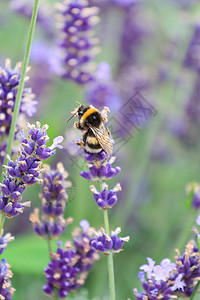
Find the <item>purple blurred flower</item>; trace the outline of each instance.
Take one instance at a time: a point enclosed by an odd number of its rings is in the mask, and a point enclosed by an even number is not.
[[[116,253],[120,252],[124,244],[124,242],[128,242],[130,238],[129,236],[121,238],[122,237],[118,238],[118,234],[121,232],[121,228],[117,228],[116,230],[111,232],[111,236],[108,236],[103,228],[101,228],[101,231],[98,237],[97,238],[92,240],[91,243],[91,244],[97,251],[105,253],[105,254]]]
[[[51,261],[48,267],[44,270],[47,282],[43,289],[45,293],[51,295],[55,292],[57,293],[59,298],[65,298],[69,292],[75,291],[83,285],[87,277],[88,271],[92,266],[94,262],[99,258],[96,252],[90,245],[91,235],[94,232],[89,227],[86,233],[86,231],[81,232],[80,228],[73,231],[74,248],[70,242],[65,243],[65,249],[61,248],[61,243],[58,243],[57,253],[51,255]]]
[[[30,82],[33,89],[37,97],[41,96],[40,102],[44,105],[41,95],[45,94],[46,89],[51,83],[53,81],[54,75],[59,73],[61,68],[60,61],[56,54],[57,48],[53,47],[48,43],[45,41],[37,41],[33,43],[31,51],[30,61],[32,66],[32,70]],[[42,68],[43,72],[40,72]],[[41,103],[40,105],[40,110],[41,108]]]
[[[189,44],[186,54],[183,64],[186,67],[194,70],[198,72],[199,74],[200,68],[200,58],[199,54],[200,48],[200,25],[196,25],[194,32]]]
[[[6,154],[7,142],[8,141],[4,141],[0,143],[0,164],[2,165]]]
[[[120,107],[120,101],[119,92],[116,85],[113,81],[111,81],[110,71],[110,67],[107,63],[103,62],[101,63],[100,63],[97,71],[95,75],[94,76],[94,81],[87,85],[85,99],[86,97],[86,102],[91,104],[100,109],[106,106],[112,107],[112,109],[115,113]]]
[[[125,13],[123,26],[120,44],[120,54],[119,73],[124,69],[125,69],[131,65],[138,63],[139,60],[140,50],[145,38],[149,33],[149,27],[144,20],[141,23],[141,5],[133,5],[132,7],[128,6],[125,10]]]
[[[150,258],[149,257],[147,258],[148,264],[149,265],[145,264],[140,267],[140,270],[144,270],[142,271],[146,272],[148,280],[150,278],[151,278],[153,270],[155,263],[155,261],[154,261]]]
[[[63,62],[63,66],[62,77],[74,81],[79,84],[85,84],[94,79],[92,73],[94,69],[94,63],[90,63],[93,59],[97,52],[97,48],[95,47],[98,41],[93,35],[93,28],[96,23],[98,23],[99,19],[97,16],[98,12],[99,11],[97,7],[89,7],[87,1],[77,0],[71,0],[66,2],[60,3],[56,6],[60,14],[59,17],[59,21],[61,21],[61,25],[59,25],[61,32],[61,36],[60,47],[62,51]]]
[[[10,269],[10,265],[7,263],[6,259],[2,259],[1,261],[0,268],[0,297],[1,299],[10,300],[12,299],[12,296],[15,290],[15,289],[11,287],[11,284],[10,279],[13,275]]]
[[[192,8],[192,6],[193,6],[199,1],[197,0],[172,0],[174,3],[182,9],[183,9],[187,10]]]
[[[0,197],[0,210],[3,210],[7,216],[11,217],[16,215],[23,211],[24,206],[30,205],[30,202],[20,204],[19,202],[22,198],[22,194],[27,186],[33,185],[37,182],[41,183],[41,179],[38,178],[42,170],[41,169],[42,161],[46,159],[55,154],[55,150],[51,149],[52,148],[46,146],[46,144],[50,139],[47,134],[48,125],[44,125],[41,129],[39,122],[36,122],[36,126],[28,124],[29,131],[29,135],[28,140],[22,130],[20,134],[21,140],[21,151],[19,152],[17,160],[15,162],[9,159],[7,166],[3,166],[7,169],[7,173],[4,177],[4,181],[0,184],[2,194]],[[52,144],[55,146],[55,143]]]
[[[196,220],[197,225],[199,225],[200,227],[200,216],[199,214]]]
[[[137,4],[141,1],[137,0],[112,0],[110,1],[117,5],[124,7],[129,7],[134,4]]]
[[[111,190],[108,190],[108,185],[104,183],[102,186],[102,190],[101,192],[96,189],[94,185],[91,185],[90,188],[93,193],[94,199],[98,206],[102,209],[106,209],[111,207],[115,205],[115,204],[118,200],[116,192],[121,191],[121,187],[119,183]]]
[[[3,234],[0,238],[0,256],[8,246],[9,242],[10,242],[15,239],[14,238],[14,237],[10,235],[12,234],[9,233],[5,234],[3,237]]]
[[[183,282],[185,283],[184,290],[181,292],[180,296],[186,297],[190,297],[191,296],[194,289],[199,280],[200,276],[200,268],[199,251],[197,247],[195,245],[193,241],[190,241],[186,246],[186,250],[182,256],[180,255],[179,251],[177,251],[176,262],[176,266],[178,274],[182,274],[183,276]]]
[[[50,34],[51,36],[53,33],[53,27],[52,22],[53,14],[53,10],[49,4],[43,1],[39,7],[38,12],[37,19],[37,23],[41,25],[41,26],[48,35]],[[12,0],[10,6],[11,4],[11,7],[17,14],[22,15],[27,18],[29,19],[31,18],[33,9],[34,1],[30,0]]]
[[[186,187],[186,192],[189,197],[189,201],[191,204],[193,208],[198,209],[200,208],[200,187],[198,183],[194,182],[195,183],[189,183]]]

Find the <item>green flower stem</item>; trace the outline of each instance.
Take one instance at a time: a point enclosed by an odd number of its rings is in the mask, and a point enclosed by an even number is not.
[[[55,300],[59,299],[58,294],[58,290],[56,289],[54,294],[52,296],[53,300]],[[65,299],[65,298],[64,297],[64,299]]]
[[[49,237],[45,240],[47,240],[48,249],[49,255],[51,258],[50,253],[52,252],[51,239]]]
[[[0,237],[1,237],[3,232],[2,231],[4,223],[5,218],[5,214],[3,213],[1,213],[0,216]]]
[[[190,300],[193,300],[197,292],[200,287],[200,282],[199,280],[190,298]]]
[[[108,258],[108,274],[109,278],[110,294],[110,298],[111,300],[115,300],[116,299],[115,290],[114,270],[113,258],[113,254],[111,253],[109,253]],[[109,222],[107,210],[104,210],[104,224],[106,232],[106,235],[107,233],[110,237],[110,233]]]
[[[195,213],[197,212],[193,211],[195,212],[192,211],[185,222],[185,224],[182,228],[182,232],[177,240],[175,242],[174,248],[173,246],[172,249],[176,248],[180,250],[180,251],[184,251],[184,248],[186,244],[190,237],[192,227],[195,225],[195,221],[197,217],[198,213],[196,216]],[[174,258],[174,250],[172,250],[168,257],[172,259]]]
[[[8,161],[7,155],[11,155],[11,150],[14,137],[16,124],[20,106],[24,83],[25,78],[29,60],[31,46],[33,38],[34,30],[35,28],[38,9],[39,4],[39,0],[35,0],[30,26],[29,31],[27,44],[25,54],[24,60],[22,68],[21,76],[19,84],[18,92],[17,93],[14,111],[12,119],[11,127],[10,129],[8,143],[4,164],[6,165]],[[2,231],[4,223],[5,217],[5,213],[1,212],[0,217],[0,236]],[[0,180],[1,183],[3,180],[3,173],[1,173]]]
[[[21,76],[18,89],[13,116],[10,130],[9,135],[7,150],[7,153],[4,164],[6,165],[8,161],[7,155],[11,154],[11,150],[14,137],[16,124],[20,106],[22,94],[24,86],[24,82],[29,61],[30,51],[33,38],[34,31],[36,23],[37,13],[38,12],[39,0],[35,0],[30,26],[29,31],[27,44],[22,69]],[[3,178],[3,176],[1,173],[0,182],[2,182]]]

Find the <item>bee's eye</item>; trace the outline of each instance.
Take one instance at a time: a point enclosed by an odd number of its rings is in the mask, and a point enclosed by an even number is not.
[[[93,120],[96,120],[97,116],[96,118],[96,115],[94,115],[92,116]]]
[[[79,116],[83,116],[83,111],[82,110],[78,112]]]

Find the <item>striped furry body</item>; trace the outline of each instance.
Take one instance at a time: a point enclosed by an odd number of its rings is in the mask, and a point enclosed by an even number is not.
[[[84,134],[83,138],[84,146],[86,150],[87,151],[91,153],[97,153],[101,152],[102,148],[97,139],[94,135],[92,131],[90,129]]]
[[[76,128],[82,131],[86,131],[83,134],[83,139],[81,143],[81,145],[87,152],[92,153],[98,153],[102,151],[103,150],[110,155],[112,154],[112,144],[109,129],[103,125],[105,121],[102,117],[100,111],[91,105],[87,106],[82,105],[77,109],[76,114],[79,118],[79,122],[76,122],[75,125]]]

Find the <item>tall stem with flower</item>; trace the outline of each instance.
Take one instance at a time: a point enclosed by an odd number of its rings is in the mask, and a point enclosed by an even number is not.
[[[61,163],[57,163],[57,170],[52,170],[47,165],[43,178],[42,193],[41,197],[42,201],[42,210],[43,214],[40,220],[39,217],[39,211],[36,207],[30,217],[35,233],[48,241],[50,261],[47,268],[43,269],[46,277],[46,285],[42,287],[46,294],[51,295],[54,299],[58,299],[67,297],[69,293],[78,289],[84,284],[88,272],[91,268],[93,264],[98,258],[95,249],[92,248],[91,241],[93,234],[93,229],[89,227],[89,223],[84,219],[80,223],[81,228],[77,228],[72,232],[73,242],[69,241],[66,242],[63,249],[61,240],[57,244],[57,249],[56,253],[53,253],[51,247],[51,240],[57,238],[66,230],[68,224],[72,222],[73,218],[63,219],[67,198],[66,188],[70,186],[71,182],[64,180],[68,175]]]
[[[14,112],[13,114],[11,126],[9,131],[9,135],[7,148],[6,152],[8,156],[5,156],[5,165],[8,161],[8,157],[11,153],[12,143],[14,138],[17,120],[18,115],[20,107],[21,99],[22,96],[25,79],[27,69],[28,65],[31,47],[32,42],[35,28],[38,9],[39,4],[39,0],[35,0],[30,26],[26,50],[20,78],[16,99],[14,107]],[[1,211],[0,224],[0,234],[2,233],[3,223],[4,225],[5,216],[4,212]],[[0,181],[1,183],[3,179],[3,174],[1,174]],[[6,73],[2,73],[1,71],[1,75],[2,75]],[[16,77],[15,75],[15,79],[16,81]]]
[[[0,255],[7,248],[8,244],[13,238],[10,234],[3,235],[3,228],[5,217],[13,217],[23,212],[25,206],[30,206],[30,201],[21,204],[23,192],[27,187],[36,183],[41,183],[39,176],[43,170],[41,167],[44,160],[55,154],[55,147],[62,148],[60,144],[64,137],[58,137],[54,139],[53,144],[48,148],[46,144],[49,140],[47,133],[48,125],[40,126],[40,122],[36,122],[36,126],[28,124],[29,132],[27,137],[21,127],[22,120],[18,120],[19,114],[25,113],[29,116],[33,115],[35,111],[35,105],[38,101],[33,101],[33,94],[28,90],[24,89],[24,84],[27,79],[26,75],[29,59],[38,10],[39,0],[35,0],[30,26],[26,50],[21,73],[20,72],[20,64],[17,64],[14,70],[11,69],[10,60],[7,59],[5,68],[0,68],[0,105],[2,106],[0,128],[1,141],[0,150],[0,158],[6,171],[5,173],[1,173],[0,180],[1,191],[0,200]],[[11,299],[14,290],[11,286],[10,281],[12,274],[5,259],[2,259],[0,267],[0,298],[5,299]],[[20,136],[20,150],[15,161],[10,158],[11,152],[13,149],[13,141]]]
[[[85,138],[85,131],[81,125],[81,124],[76,122],[75,125],[76,128],[83,130],[83,140],[77,142],[77,145],[84,150],[84,155],[86,162],[88,162],[89,171],[81,171],[80,175],[84,178],[92,182],[97,182],[101,183],[100,191],[93,185],[90,186],[94,199],[98,206],[103,212],[104,218],[104,224],[105,230],[103,227],[97,234],[97,238],[92,240],[91,244],[96,250],[105,254],[108,256],[108,272],[110,292],[110,296],[112,300],[116,300],[114,272],[113,254],[121,251],[122,246],[123,248],[124,241],[128,242],[130,237],[119,238],[118,235],[121,231],[120,227],[110,233],[110,228],[108,214],[108,209],[111,209],[116,203],[118,201],[117,194],[121,189],[119,182],[113,189],[109,189],[108,185],[104,182],[111,179],[117,175],[121,171],[120,167],[111,167],[115,160],[115,157],[109,157],[108,153],[98,144],[98,138],[95,144],[97,151],[92,151],[92,149],[90,153]],[[101,122],[106,123],[107,121],[107,113],[109,110],[106,106],[100,114]],[[89,110],[97,112],[97,110],[93,107],[87,106],[89,107],[83,108],[86,114]],[[75,109],[73,113],[79,117],[79,123],[82,116],[79,113],[79,109]]]
[[[21,104],[21,98],[23,97],[25,77],[28,64],[31,46],[36,22],[39,0],[35,0],[35,2],[30,26],[28,40],[21,74],[17,73],[17,68],[13,73],[11,69],[9,60],[6,61],[6,69],[0,69],[0,85],[1,105],[3,109],[1,111],[1,116],[0,133],[1,137],[0,152],[0,158],[1,162],[7,164],[11,150],[14,137],[16,130],[16,126],[19,110],[23,111]],[[25,187],[22,187],[16,178],[8,174],[4,176],[4,182],[3,179],[2,169],[0,178],[2,194],[0,200],[0,235],[1,239],[0,246],[0,255],[7,248],[8,244],[13,238],[8,234],[3,237],[3,227],[6,214],[7,215],[12,216],[17,214],[22,211],[25,204],[19,204],[18,200]],[[11,286],[10,279],[12,276],[12,272],[10,271],[10,267],[5,259],[2,258],[0,268],[0,297],[3,299],[11,299],[14,290]],[[8,136],[8,141],[4,141],[4,137]],[[6,150],[8,156],[5,156]],[[9,191],[9,187],[13,191]],[[17,67],[19,69],[19,63]]]

